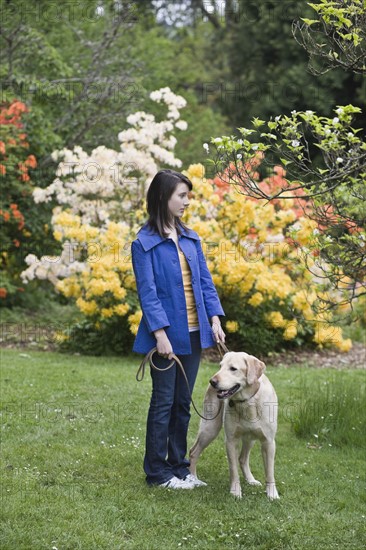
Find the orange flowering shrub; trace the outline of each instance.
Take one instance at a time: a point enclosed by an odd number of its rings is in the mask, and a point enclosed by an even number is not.
[[[24,242],[32,235],[26,225],[24,213],[24,206],[29,199],[32,190],[30,170],[35,169],[37,165],[36,157],[29,153],[29,145],[22,118],[29,110],[23,102],[15,100],[9,104],[3,103],[0,107],[0,123],[2,127],[2,138],[0,142],[0,175],[1,187],[0,210],[0,236],[2,245],[0,259],[1,272],[0,285],[0,303],[8,304],[12,297],[23,290],[19,274],[22,269],[22,259],[19,250]]]

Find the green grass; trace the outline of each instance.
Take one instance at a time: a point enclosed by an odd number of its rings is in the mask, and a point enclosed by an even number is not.
[[[293,426],[296,434],[303,437],[313,437],[318,444],[336,445],[341,447],[349,445],[353,446],[364,447],[366,440],[366,430],[365,413],[366,407],[365,380],[361,383],[356,384],[354,380],[348,376],[330,375],[326,380],[305,382],[301,390],[301,397],[295,408]]]
[[[331,434],[322,444],[311,434],[303,440],[296,436],[293,427],[304,386],[320,385],[330,379],[357,387],[364,383],[364,371],[339,371],[268,367],[267,372],[277,391],[280,404],[277,442],[276,477],[281,500],[274,502],[268,501],[261,487],[243,486],[244,498],[238,502],[229,493],[228,470],[222,433],[206,450],[198,463],[198,474],[209,486],[185,492],[146,487],[142,467],[146,416],[151,388],[148,375],[141,384],[134,381],[139,358],[98,358],[32,351],[6,350],[2,352],[1,390],[2,394],[2,458],[1,467],[2,523],[0,543],[1,550],[50,550],[54,547],[60,550],[147,550],[193,548],[205,550],[238,549],[361,549],[366,545],[365,528],[366,517],[364,484],[365,450],[357,446],[332,444]],[[194,393],[195,403],[200,404],[209,378],[218,366],[202,363]],[[264,482],[260,449],[257,445],[252,452],[252,470],[255,477]],[[193,413],[189,433],[189,446],[194,442],[199,418]]]

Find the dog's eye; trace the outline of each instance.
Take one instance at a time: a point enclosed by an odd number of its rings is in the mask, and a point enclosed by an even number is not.
[[[230,371],[237,371],[237,368],[233,367],[230,367]]]

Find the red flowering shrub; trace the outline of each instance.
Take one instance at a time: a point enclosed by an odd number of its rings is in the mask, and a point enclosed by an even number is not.
[[[22,211],[23,206],[30,197],[32,191],[30,170],[36,168],[37,161],[34,155],[29,153],[29,144],[27,140],[27,135],[24,131],[24,122],[22,118],[29,110],[23,102],[16,100],[0,105],[0,124],[2,128],[0,144],[0,175],[1,187],[0,210],[0,231],[1,247],[0,264],[2,272],[0,278],[0,304],[8,304],[13,296],[22,291],[19,274],[22,270],[22,254],[19,253],[22,245],[32,235],[26,225],[25,217]]]

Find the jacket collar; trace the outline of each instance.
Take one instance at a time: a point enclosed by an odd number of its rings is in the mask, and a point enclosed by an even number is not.
[[[143,247],[145,251],[147,251],[159,244],[167,240],[166,238],[162,238],[158,233],[153,231],[149,228],[146,223],[139,231],[137,235],[137,239],[139,240]],[[194,231],[189,229],[187,230],[183,230],[181,236],[189,238],[193,240],[199,240],[199,235]]]

